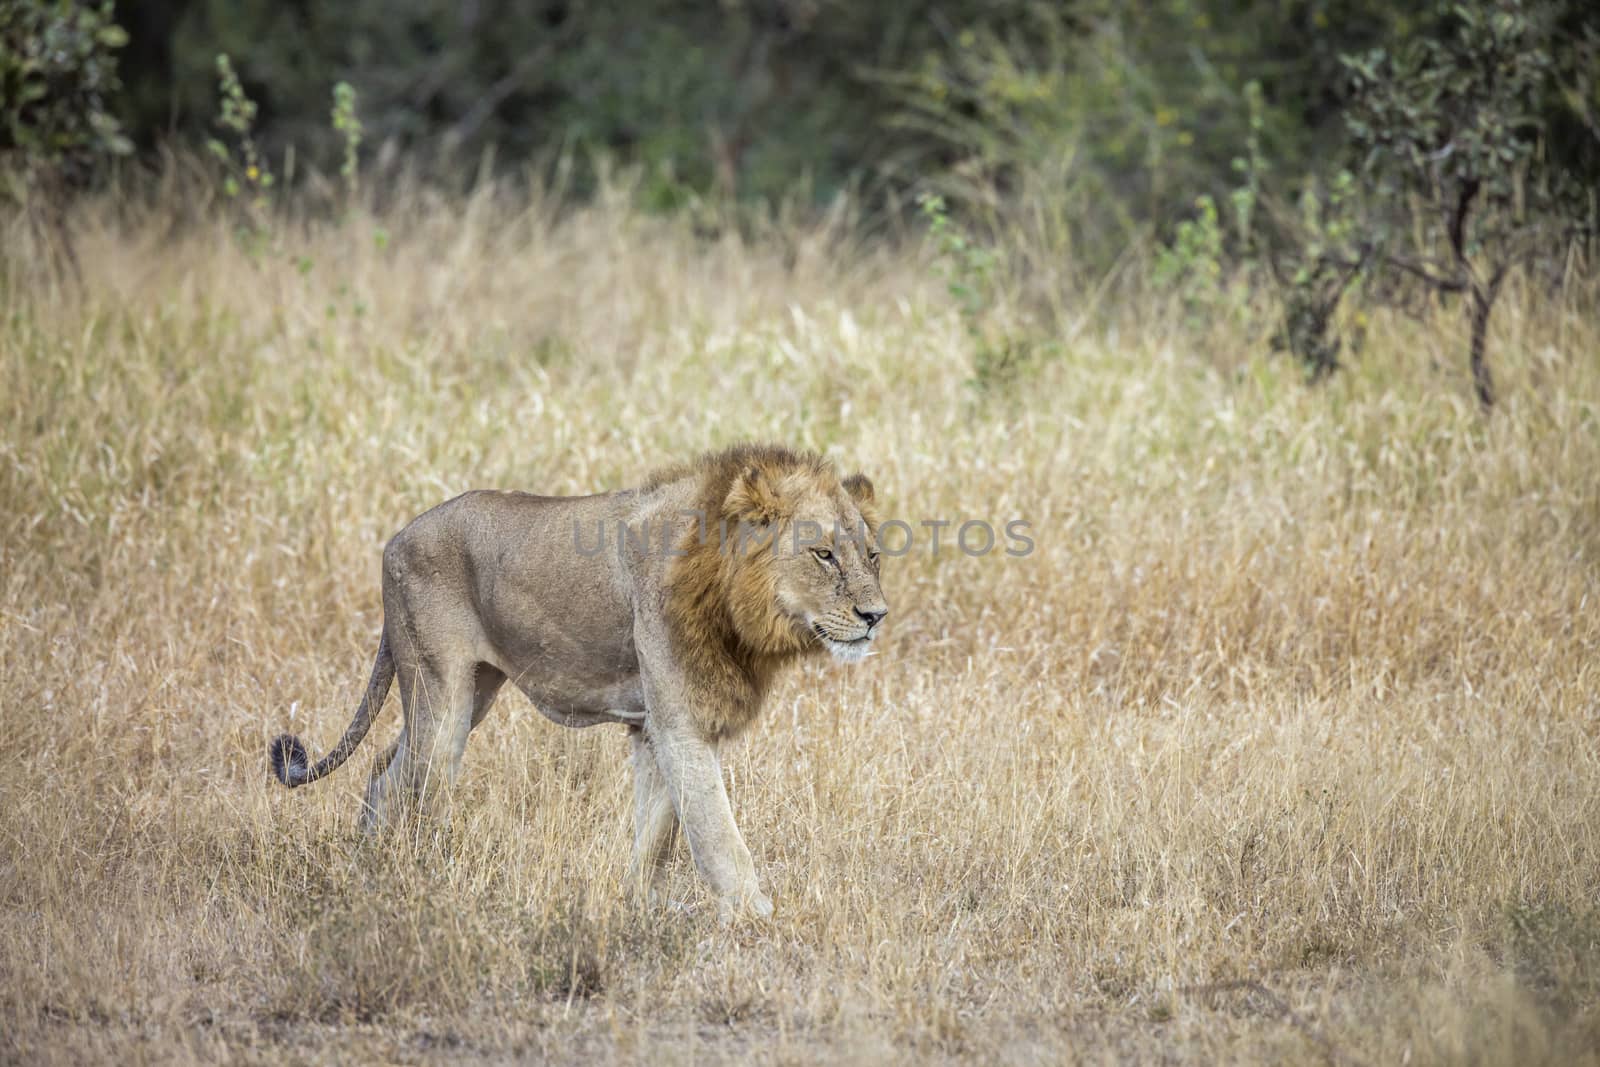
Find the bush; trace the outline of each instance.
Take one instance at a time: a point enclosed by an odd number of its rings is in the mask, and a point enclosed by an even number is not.
[[[111,0],[95,6],[64,0],[9,0],[0,7],[0,195],[26,206],[35,219],[46,223],[54,232],[59,247],[76,273],[76,260],[65,226],[61,205],[66,191],[86,185],[103,160],[127,153],[131,147],[111,109],[120,86],[115,52],[127,43],[127,34],[113,21]]]
[[[0,11],[0,150],[11,164],[30,174],[53,171],[69,179],[83,181],[98,160],[128,152],[131,147],[110,107],[120,88],[115,51],[127,43],[127,34],[112,21],[112,4],[85,5],[65,0],[10,0]]]
[[[1345,58],[1351,85],[1345,109],[1347,163],[1364,195],[1354,198],[1349,172],[1308,196],[1307,219],[1293,243],[1299,262],[1287,286],[1285,334],[1294,350],[1313,363],[1331,358],[1338,345],[1325,337],[1334,307],[1352,280],[1362,276],[1385,298],[1410,302],[1418,292],[1463,296],[1469,316],[1469,362],[1475,394],[1486,410],[1496,401],[1487,354],[1488,328],[1495,303],[1510,272],[1537,259],[1560,260],[1573,240],[1595,232],[1596,206],[1592,190],[1572,167],[1558,165],[1550,141],[1551,110],[1545,102],[1562,94],[1562,5],[1531,0],[1494,0],[1478,4],[1443,4],[1434,11],[1431,31],[1396,49],[1377,49]]]

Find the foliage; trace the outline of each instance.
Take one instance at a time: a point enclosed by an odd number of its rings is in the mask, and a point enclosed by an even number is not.
[[[1266,257],[1282,306],[1282,318],[1271,340],[1274,348],[1294,355],[1314,382],[1337,371],[1343,340],[1333,329],[1336,315],[1347,290],[1360,279],[1370,254],[1355,243],[1359,224],[1356,217],[1354,176],[1347,170],[1340,170],[1324,184],[1309,178],[1290,228],[1293,238],[1287,246],[1270,250]]]
[[[1345,111],[1349,167],[1323,186],[1309,186],[1290,257],[1298,260],[1286,285],[1283,342],[1318,374],[1336,367],[1338,340],[1327,336],[1333,313],[1346,289],[1359,278],[1371,281],[1370,292],[1392,301],[1413,302],[1418,292],[1465,296],[1469,320],[1469,361],[1476,397],[1486,409],[1496,401],[1487,352],[1489,317],[1510,271],[1539,257],[1561,256],[1572,239],[1595,228],[1594,195],[1572,170],[1553,165],[1545,101],[1558,90],[1555,53],[1559,6],[1538,0],[1488,0],[1474,4],[1445,4],[1435,10],[1433,31],[1414,38],[1398,49],[1376,49],[1345,59],[1351,85]]]
[[[97,67],[100,89],[66,96],[82,129],[104,135],[116,102],[140,146],[209,126],[221,77],[223,126],[208,139],[248,232],[260,239],[273,180],[293,181],[288,153],[341,174],[347,204],[356,197],[363,149],[392,177],[393,160],[448,176],[493,148],[500,163],[562,159],[561,187],[591,193],[612,159],[640,174],[629,193],[651,210],[718,210],[726,197],[817,203],[847,192],[885,209],[860,216],[891,227],[907,198],[937,192],[945,225],[935,236],[983,378],[1008,376],[1025,361],[1000,323],[1010,314],[1072,314],[1099,298],[1089,290],[1153,246],[1155,275],[1175,292],[1192,324],[1245,313],[1253,287],[1270,276],[1283,315],[1274,340],[1320,378],[1339,366],[1349,294],[1415,308],[1426,298],[1462,299],[1470,318],[1469,360],[1480,398],[1493,401],[1487,354],[1490,312],[1508,275],[1593,225],[1600,156],[1600,9],[1578,0],[1480,0],[1417,11],[1366,0],[1167,0],[1119,8],[1096,0],[918,0],[887,6],[828,0],[731,0],[714,6],[655,0],[615,4],[342,0],[142,0],[116,11],[127,38],[106,22],[110,8],[30,1],[5,7],[7,32],[46,11],[119,54],[132,87],[118,95],[114,66]],[[336,84],[330,127],[326,91]]]
[[[330,117],[333,129],[343,136],[344,150],[340,173],[346,184],[347,192],[352,198],[358,189],[359,147],[363,139],[364,129],[356,110],[356,92],[348,82],[341,81],[335,84],[333,91],[333,104]]]
[[[245,247],[258,254],[272,241],[271,192],[278,183],[264,152],[260,149],[255,133],[259,107],[245,92],[229,56],[221,54],[215,58],[219,82],[217,124],[225,133],[227,140],[217,137],[207,139],[208,150],[221,167],[221,187],[227,199],[241,205],[238,235]],[[333,88],[329,119],[331,128],[343,137],[344,147],[340,170],[347,201],[353,201],[359,187],[359,148],[365,131],[357,112],[357,92],[346,82],[338,82]],[[374,232],[374,240],[380,250],[388,237],[381,228]],[[295,257],[305,274],[313,264],[306,257]]]
[[[936,194],[924,194],[918,201],[937,255],[938,268],[945,281],[946,291],[955,303],[972,348],[974,373],[971,384],[982,391],[1003,387],[1017,380],[1048,347],[1000,328],[992,320],[1002,292],[1000,251],[966,233],[950,216],[944,198]]]
[[[1487,408],[1494,403],[1493,383],[1486,357],[1488,319],[1510,269],[1556,247],[1595,221],[1592,196],[1571,174],[1550,167],[1546,126],[1538,106],[1549,91],[1555,65],[1551,50],[1556,8],[1538,0],[1496,0],[1479,4],[1452,4],[1439,10],[1440,33],[1419,38],[1399,52],[1377,50],[1347,60],[1353,93],[1346,121],[1362,177],[1381,201],[1415,205],[1409,216],[1375,218],[1365,239],[1380,248],[1382,265],[1404,271],[1438,292],[1468,294],[1471,329],[1469,357],[1477,399]]]
[[[952,222],[944,198],[935,194],[926,194],[918,201],[939,257],[939,265],[945,279],[947,291],[955,302],[969,331],[976,330],[983,315],[994,299],[996,252],[975,241]]]
[[[1153,279],[1159,286],[1177,291],[1192,318],[1214,308],[1220,301],[1223,291],[1224,261],[1223,232],[1215,202],[1209,195],[1202,195],[1195,201],[1195,217],[1179,222],[1173,243],[1158,248],[1153,270]]]
[[[243,204],[243,218],[239,225],[240,238],[248,245],[259,250],[271,236],[269,193],[275,183],[275,177],[257,143],[254,133],[258,106],[245,92],[227,54],[219,54],[215,61],[219,85],[219,111],[217,123],[232,138],[233,147],[218,137],[207,140],[208,149],[223,167],[222,186],[227,197]]]
[[[127,153],[131,146],[112,110],[120,86],[116,52],[128,42],[126,32],[113,21],[111,0],[98,5],[62,0],[9,0],[0,6],[0,198],[24,205],[31,220],[47,234],[46,241],[77,277],[81,273],[63,209],[66,193],[87,183],[104,160]]]
[[[1247,141],[1294,172],[1330,138],[1332,82],[1340,48],[1366,47],[1392,29],[1395,19],[1386,5],[1354,3],[1296,5],[1223,3],[1216,0],[1168,0],[1150,5],[1035,5],[1023,25],[1000,26],[980,20],[951,35],[947,47],[927,53],[919,67],[890,78],[900,91],[901,109],[890,119],[906,136],[910,170],[940,187],[962,211],[1007,211],[1006,202],[1025,201],[1014,212],[1038,214],[1052,197],[1083,208],[1057,218],[1056,232],[1045,236],[1063,252],[1102,269],[1153,231],[1170,244],[1179,221],[1190,218],[1200,195],[1221,206],[1238,192],[1235,156]],[[1240,248],[1229,240],[1228,259]]]
[[[307,0],[141,0],[116,11],[129,36],[120,109],[140,146],[206,133],[214,107],[216,53],[232,55],[242,90],[259,105],[254,128],[261,153],[285,177],[285,153],[350,178],[351,133],[381,161],[401,159],[445,178],[479,162],[491,146],[498,167],[574,160],[561,179],[579,193],[594,190],[601,157],[640,169],[639,198],[665,210],[712,195],[817,204],[846,191],[893,210],[924,188],[940,192],[963,223],[996,234],[1030,227],[1040,252],[1024,273],[1042,287],[1063,262],[1100,273],[1151,237],[1168,244],[1203,194],[1226,215],[1240,143],[1254,137],[1286,187],[1293,186],[1340,142],[1349,81],[1340,56],[1402,51],[1440,31],[1436,19],[1374,0],[1166,0],[1121,7],[1098,0],[917,0],[880,6],[835,0],[737,0],[693,6],[673,0],[578,5],[569,1]],[[1579,0],[1544,0],[1554,10],[1550,82],[1531,106],[1554,133],[1547,146],[1558,166],[1590,180],[1600,176],[1600,152],[1586,149],[1600,109],[1595,18]],[[362,100],[361,129],[327,121],[326,85],[349,84]],[[1228,233],[1225,256],[1246,251]]]
[[[80,184],[100,160],[128,152],[131,146],[112,111],[120,86],[115,52],[127,43],[127,33],[113,21],[111,0],[98,5],[75,3],[70,0],[11,0],[0,8],[0,153],[13,168],[37,176],[42,172]]]
[[[1151,277],[1159,288],[1176,294],[1183,306],[1187,323],[1192,329],[1204,329],[1227,317],[1248,317],[1248,292],[1255,279],[1258,236],[1256,222],[1263,178],[1267,170],[1260,143],[1264,120],[1260,86],[1253,82],[1245,87],[1243,98],[1248,111],[1248,129],[1245,154],[1232,161],[1239,183],[1226,195],[1231,217],[1225,224],[1215,198],[1205,193],[1196,198],[1193,216],[1178,221],[1171,241],[1157,246]]]
[[[394,147],[447,174],[477,161],[491,145],[498,159],[515,166],[559,153],[579,161],[572,181],[588,189],[597,178],[589,159],[602,153],[639,167],[648,178],[641,197],[663,209],[711,192],[779,199],[803,183],[816,199],[827,200],[901,147],[883,134],[890,96],[869,72],[903,68],[942,44],[948,21],[1015,21],[1027,0],[915,0],[895,5],[864,5],[835,0],[731,0],[715,4],[685,4],[678,0],[638,0],[625,4],[575,4],[565,0],[486,0],[468,5],[421,0],[308,0],[290,6],[267,0],[144,0],[125,15],[137,38],[150,42],[148,77],[159,93],[141,87],[129,105],[144,132],[170,128],[175,110],[180,128],[193,129],[210,105],[210,57],[220,50],[234,56],[243,85],[261,105],[261,145],[271,155],[295,144],[296,154],[332,168],[343,139],[326,128],[322,86],[344,80],[360,92],[367,141]]]

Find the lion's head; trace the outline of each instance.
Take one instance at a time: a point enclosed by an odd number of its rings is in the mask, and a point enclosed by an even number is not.
[[[745,448],[717,456],[723,468],[707,483],[714,526],[696,556],[680,561],[686,569],[708,575],[714,553],[715,582],[692,583],[724,604],[736,642],[759,657],[778,657],[824,649],[841,661],[853,662],[867,656],[889,610],[880,582],[874,488],[861,473],[841,480],[829,463],[817,456],[773,448]]]
[[[734,481],[724,511],[742,524],[732,546],[737,571],[732,602],[740,630],[754,635],[777,626],[780,636],[805,646],[821,646],[843,661],[857,661],[866,655],[889,609],[880,583],[872,484],[860,473],[841,482],[830,470],[801,465],[773,472],[754,465]]]

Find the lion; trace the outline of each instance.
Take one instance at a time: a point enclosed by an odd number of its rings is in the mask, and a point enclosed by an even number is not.
[[[339,743],[314,765],[298,737],[284,734],[269,745],[271,769],[291,789],[318,780],[340,767],[363,740],[397,677],[403,705],[403,731],[374,764],[360,813],[363,829],[375,830],[437,786],[455,781],[468,738],[509,678],[551,721],[570,727],[623,723],[631,734],[635,789],[630,885],[643,894],[681,825],[696,868],[714,895],[723,918],[747,911],[765,917],[773,911],[735,821],[721,773],[719,748],[754,722],[779,670],[803,657],[824,652],[849,663],[869,654],[889,610],[880,582],[874,487],[859,473],[841,479],[828,461],[813,453],[747,443],[656,474],[637,488],[587,496],[553,497],[492,490],[466,492],[416,517],[387,543],[382,556],[383,628],[366,693]]]

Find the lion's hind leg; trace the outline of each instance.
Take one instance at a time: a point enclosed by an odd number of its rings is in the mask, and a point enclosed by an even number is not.
[[[426,663],[404,664],[398,672],[404,711],[404,726],[399,737],[376,765],[367,790],[362,820],[363,829],[374,830],[392,823],[400,814],[454,783],[473,720],[475,697],[472,663],[461,663],[442,670]]]
[[[383,780],[398,753],[404,735],[394,740],[374,759],[365,791],[362,822],[364,828],[375,828],[375,817],[382,806]]]

